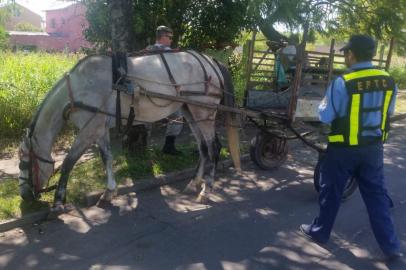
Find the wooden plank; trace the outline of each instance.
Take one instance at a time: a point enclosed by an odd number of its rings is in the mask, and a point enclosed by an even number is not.
[[[310,83],[325,84],[329,83],[328,82],[327,79],[323,80],[324,79],[310,79],[302,78],[301,83],[305,83],[303,82]],[[326,75],[326,79],[328,75],[326,73],[325,77]]]
[[[219,104],[211,104],[198,101],[182,97],[169,95],[150,91],[149,90],[141,89],[139,94],[146,96],[154,98],[158,98],[176,102],[186,103],[187,104],[205,108],[238,114],[254,118],[259,118],[264,119],[267,117],[271,117],[285,119],[284,117],[279,116],[268,113],[258,112],[246,109],[232,107]]]
[[[308,50],[310,51],[304,51],[308,54],[312,54],[321,55],[329,56],[330,54],[331,53],[319,52],[315,51],[312,51]]]
[[[254,53],[269,54],[274,54],[269,50],[254,50]]]
[[[260,66],[262,62],[266,57],[267,53],[268,54],[270,50],[269,48],[267,51],[263,53],[263,55],[260,60],[256,63],[254,64],[256,64],[255,67],[252,68],[253,72],[255,72],[259,66]]]
[[[275,76],[260,75],[254,75],[252,73],[250,77],[253,78],[251,77],[258,78],[275,78]]]
[[[254,71],[257,72],[266,72],[267,73],[272,72],[274,71],[270,69],[266,70],[262,69],[258,69]]]
[[[272,67],[275,65],[273,64],[267,64],[261,63],[260,67],[261,66],[267,66]]]
[[[328,67],[329,71],[328,72],[327,83],[329,83],[332,77],[333,72],[333,68],[335,49],[334,50],[335,43],[335,39],[332,39],[331,42],[330,47],[330,51]]]
[[[274,61],[276,59],[272,58],[265,58],[253,56],[252,59],[257,59],[270,60]]]
[[[251,85],[252,84],[256,84],[267,85],[273,84],[273,82],[268,80],[269,81],[262,81],[254,80],[250,80]]]
[[[251,75],[252,64],[253,50],[254,43],[250,40],[247,40],[246,44],[248,53],[247,65],[246,70],[246,77],[249,78]],[[243,105],[246,106],[246,100],[248,91],[249,83],[247,79],[247,81],[245,89]],[[253,34],[253,40],[255,40],[255,34]]]

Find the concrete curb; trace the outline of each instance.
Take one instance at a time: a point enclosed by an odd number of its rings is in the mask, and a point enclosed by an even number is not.
[[[195,172],[195,168],[191,168],[180,171],[174,172],[159,176],[145,179],[137,181],[134,185],[119,185],[117,191],[118,195],[122,195],[127,194],[131,192],[138,192],[142,191],[149,190],[162,186],[174,183],[185,181],[194,176]],[[89,193],[86,196],[86,205],[89,207],[95,205],[98,201],[102,195],[104,191],[103,190]],[[217,170],[223,170],[232,166],[232,161],[230,160],[219,161],[218,165]],[[241,161],[248,161],[250,158],[249,154],[241,156]]]
[[[49,213],[49,209],[45,209],[37,212],[28,214],[23,216],[21,218],[8,220],[1,223],[0,224],[0,232],[4,232],[15,228],[20,227],[37,222],[44,220],[48,215]]]
[[[195,170],[194,168],[190,168],[185,170],[169,173],[169,174],[156,177],[153,177],[138,181],[133,185],[120,185],[118,188],[118,195],[123,195],[132,192],[138,192],[142,191],[149,190],[162,186],[187,180],[188,178],[193,177]],[[42,221],[42,220],[46,219],[49,213],[49,209],[45,209],[37,212],[31,213],[17,219],[13,219],[5,221],[0,223],[0,232],[4,232],[15,228],[20,227]],[[97,191],[86,194],[86,203],[88,207],[92,206],[96,204],[103,193],[103,191]],[[232,166],[232,160],[225,160],[218,163],[218,170],[223,170]],[[249,154],[241,156],[241,161],[248,161],[250,158]]]

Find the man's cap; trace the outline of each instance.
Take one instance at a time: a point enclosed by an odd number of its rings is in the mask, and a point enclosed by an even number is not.
[[[346,45],[339,50],[342,51],[346,51],[350,50],[354,52],[355,53],[364,52],[366,51],[374,53],[376,49],[376,44],[375,40],[371,37],[367,35],[352,35]]]
[[[173,30],[170,28],[166,26],[162,25],[161,25],[159,26],[158,26],[156,30],[157,32],[160,31],[164,32],[173,33]]]

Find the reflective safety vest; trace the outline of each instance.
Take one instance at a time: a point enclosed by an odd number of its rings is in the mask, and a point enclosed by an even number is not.
[[[332,123],[331,132],[328,137],[329,144],[348,146],[366,145],[385,141],[387,137],[389,129],[389,123],[388,110],[393,98],[393,94],[395,87],[394,79],[385,71],[371,68],[369,69],[362,69],[343,75],[349,99],[346,115],[343,117],[336,118]],[[364,99],[366,93],[372,93],[379,92],[383,94],[383,100],[382,104],[376,104],[376,107],[371,107],[365,108]],[[380,117],[380,121],[378,125],[365,127],[363,124],[363,116],[370,112],[379,112]],[[362,136],[363,131],[368,130],[373,131],[380,130],[382,136]]]

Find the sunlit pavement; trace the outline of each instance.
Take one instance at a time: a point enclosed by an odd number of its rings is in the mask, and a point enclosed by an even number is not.
[[[261,171],[250,162],[244,165],[244,173],[238,175],[231,169],[219,173],[215,190],[207,204],[200,204],[195,201],[196,196],[179,192],[186,185],[169,186],[147,192],[117,197],[110,206],[80,209],[61,216],[59,220],[10,231],[0,235],[0,268],[7,269],[191,269],[289,269],[293,270],[302,269],[406,269],[406,264],[399,262],[390,265],[383,262],[381,253],[370,228],[367,213],[358,192],[341,207],[330,243],[321,246],[308,241],[297,232],[300,223],[309,223],[317,213],[317,195],[313,189],[312,170],[316,160],[316,153],[295,143],[291,150],[289,159],[282,167],[273,171]],[[390,142],[386,147],[386,173],[389,192],[395,203],[393,213],[397,231],[402,243],[402,250],[406,251],[406,184],[405,177],[406,137],[405,120],[394,127]]]

